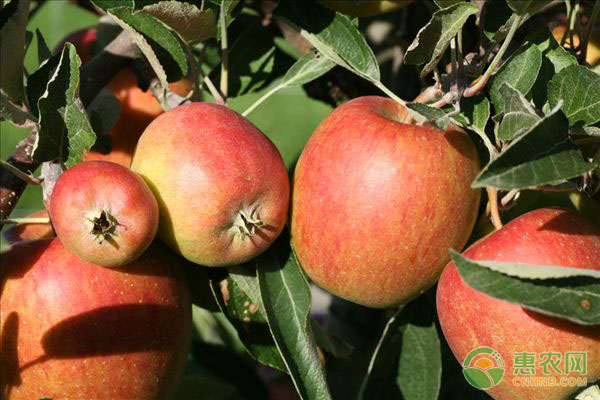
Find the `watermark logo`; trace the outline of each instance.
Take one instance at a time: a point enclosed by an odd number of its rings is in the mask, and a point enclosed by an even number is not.
[[[510,383],[515,386],[535,386],[556,387],[560,386],[583,387],[587,386],[587,353],[573,351],[564,353],[553,351],[542,352],[538,353],[522,351],[513,353],[512,366],[508,372]],[[502,356],[495,350],[489,347],[478,347],[470,352],[463,362],[463,373],[468,383],[478,389],[487,390],[499,384],[505,374],[506,367]]]
[[[495,386],[501,381],[505,371],[505,365],[502,356],[494,349],[487,347],[480,347],[471,351],[466,357],[463,363],[463,373],[467,381],[476,388],[486,390]]]

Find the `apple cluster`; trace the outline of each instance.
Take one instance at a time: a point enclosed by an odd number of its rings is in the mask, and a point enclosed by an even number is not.
[[[297,162],[292,185],[280,154],[269,138],[239,113],[219,104],[192,102],[163,113],[149,94],[137,88],[132,71],[124,70],[109,86],[122,105],[120,118],[109,135],[114,148],[106,154],[92,150],[83,162],[64,172],[54,187],[47,212],[53,225],[33,225],[11,229],[6,236],[15,245],[3,258],[0,292],[2,350],[0,392],[10,398],[112,398],[159,399],[172,397],[183,371],[191,338],[191,299],[183,268],[226,267],[247,262],[266,250],[289,223],[292,247],[303,270],[313,282],[333,294],[367,307],[388,308],[407,303],[437,284],[437,308],[443,333],[459,362],[477,346],[490,346],[502,353],[578,350],[587,352],[589,381],[600,378],[600,331],[554,317],[544,316],[475,291],[462,280],[449,256],[449,249],[462,250],[471,235],[479,210],[481,192],[470,185],[480,171],[479,155],[469,135],[452,123],[445,131],[411,123],[407,109],[391,99],[373,96],[356,98],[335,109],[316,129]],[[541,209],[527,213],[469,247],[464,254],[471,259],[600,270],[600,230],[580,216],[562,209]],[[561,398],[572,388],[543,392],[543,388],[513,387],[509,378],[488,392],[497,398]],[[88,32],[80,37],[79,52],[95,35]]]

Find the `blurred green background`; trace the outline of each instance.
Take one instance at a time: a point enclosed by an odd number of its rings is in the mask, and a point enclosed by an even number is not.
[[[292,88],[280,92],[269,99],[250,115],[249,119],[260,129],[271,138],[282,154],[288,168],[293,164],[314,128],[332,110],[329,106],[309,98],[301,88]],[[67,35],[76,30],[97,24],[98,16],[64,0],[47,1],[29,22],[28,30],[32,32],[39,28],[51,50]],[[7,122],[1,122],[0,127],[0,139],[1,155],[4,160],[9,157],[17,143],[29,134],[27,130],[17,128]],[[22,216],[42,207],[41,188],[30,185],[18,203],[12,215],[14,217]],[[255,101],[267,88],[262,91],[230,100],[229,104],[234,110],[242,111]],[[33,40],[26,56],[25,65],[29,74],[38,68],[36,40]]]

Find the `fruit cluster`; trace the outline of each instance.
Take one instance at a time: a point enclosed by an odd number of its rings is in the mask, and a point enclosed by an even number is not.
[[[446,131],[410,123],[407,108],[383,97],[357,97],[334,110],[316,129],[297,162],[292,185],[281,156],[271,141],[244,117],[224,106],[194,101],[163,113],[149,94],[137,88],[133,73],[126,69],[108,86],[121,102],[121,117],[111,132],[112,151],[107,154],[91,151],[83,162],[64,172],[54,187],[47,212],[53,225],[20,226],[5,233],[14,246],[3,258],[0,292],[2,355],[0,393],[11,398],[125,398],[148,399],[172,397],[184,368],[191,336],[191,299],[183,268],[228,267],[247,262],[265,251],[289,224],[292,247],[302,268],[313,282],[333,294],[368,307],[387,308],[405,304],[437,284],[437,306],[441,327],[454,354],[461,362],[474,347],[492,345],[499,351],[512,354],[525,348],[532,352],[575,349],[587,352],[589,381],[600,378],[600,334],[598,330],[536,313],[477,292],[464,282],[449,257],[449,249],[462,250],[468,241],[479,213],[481,192],[470,185],[481,169],[478,153],[468,134],[451,124]],[[577,214],[559,209],[539,209],[523,215],[469,247],[464,254],[471,259],[600,270],[600,230]],[[488,392],[499,398],[530,398],[531,387],[514,388],[508,379]],[[548,399],[568,395],[569,387],[535,393]],[[80,43],[85,46],[92,35],[83,35]]]

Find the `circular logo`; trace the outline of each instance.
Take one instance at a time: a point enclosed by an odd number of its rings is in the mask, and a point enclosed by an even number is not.
[[[480,347],[471,351],[466,357],[463,363],[463,373],[467,381],[473,386],[479,389],[487,390],[498,384],[504,375],[505,367],[504,361],[501,355],[494,349],[487,347]]]

